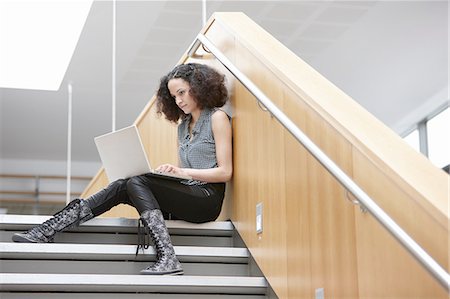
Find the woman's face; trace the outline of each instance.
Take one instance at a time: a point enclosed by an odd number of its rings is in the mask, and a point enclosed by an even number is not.
[[[190,89],[189,83],[184,80],[180,78],[174,78],[168,81],[168,88],[172,97],[173,97],[177,105],[185,114],[189,114],[199,109],[197,103],[194,99],[189,93]]]

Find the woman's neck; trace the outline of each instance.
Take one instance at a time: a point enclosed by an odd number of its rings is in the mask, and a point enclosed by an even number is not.
[[[199,110],[192,111],[191,114],[191,124],[195,124],[198,120],[200,117],[202,110],[198,109]]]

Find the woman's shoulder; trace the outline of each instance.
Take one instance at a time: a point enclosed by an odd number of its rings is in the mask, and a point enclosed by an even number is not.
[[[211,113],[211,117],[212,121],[225,121],[223,120],[229,121],[230,119],[230,117],[227,112],[222,109],[218,108],[214,108]]]
[[[211,127],[213,131],[219,130],[223,130],[224,129],[231,126],[230,119],[231,119],[228,114],[224,111],[220,109],[218,109],[212,113],[211,118]]]

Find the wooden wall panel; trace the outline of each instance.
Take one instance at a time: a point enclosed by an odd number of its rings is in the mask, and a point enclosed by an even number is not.
[[[314,159],[285,132],[276,133],[277,124],[272,128],[266,127],[265,117],[253,103],[253,97],[238,87],[233,101],[236,113],[235,126],[235,167],[233,207],[233,221],[279,298],[312,298],[317,288],[325,288],[325,298],[401,298],[405,295],[417,298],[442,297],[442,289],[397,243],[395,247],[386,240],[391,237],[371,216],[363,214],[345,198],[345,191]],[[423,239],[432,254],[439,246],[440,252],[448,253],[448,213],[445,192],[447,183],[443,180],[443,174],[417,154],[411,154],[404,142],[345,94],[242,15],[222,13],[217,15],[210,29],[228,37],[229,43],[222,49],[248,77],[283,109],[350,177],[355,177],[358,182],[365,180],[378,186],[373,195],[378,202],[386,201],[394,218],[405,219],[402,225],[409,227],[411,223],[429,214],[428,221],[423,220],[427,230],[443,227],[443,235],[420,234],[417,226],[411,227],[412,235]],[[276,186],[264,186],[264,169],[284,176],[285,191],[278,191],[285,208],[272,210],[269,216],[265,215],[265,227],[267,222],[283,231],[279,221],[285,216],[286,239],[275,235],[273,240],[287,241],[275,247],[265,242],[274,231],[265,231],[259,237],[255,231],[255,205],[261,194],[269,194]],[[386,180],[403,192],[407,203],[402,205],[403,210],[395,208],[396,203],[390,200],[393,190],[386,187],[379,173],[386,175]],[[432,282],[433,286],[422,285],[416,280],[401,276],[399,269],[415,269],[421,273],[410,274]],[[261,148],[270,137],[284,153],[284,159]],[[369,217],[379,232],[360,220]],[[448,258],[437,254],[438,262],[448,265]],[[375,259],[376,253],[389,255],[388,259]],[[285,165],[273,169],[272,160]],[[416,285],[408,292],[404,292],[410,282]],[[422,167],[422,174],[414,168],[416,163]],[[371,163],[375,171],[367,176]],[[384,250],[372,246],[377,241]],[[287,275],[285,282],[280,275],[285,271]],[[275,259],[283,270],[274,267]],[[365,159],[355,159],[361,152]],[[432,181],[426,175],[432,176],[440,184]],[[273,259],[274,252],[282,258]],[[261,128],[267,133],[263,136],[260,132]],[[278,137],[284,133],[284,141]],[[274,184],[282,181],[280,177]]]
[[[99,191],[105,186],[109,183],[108,179],[105,172],[103,168],[101,168],[88,185],[85,189],[81,195],[81,198],[85,198]]]
[[[253,96],[241,85],[237,83],[233,100],[235,112],[234,123],[234,186],[233,203],[235,203],[234,198],[239,198],[233,210],[233,219],[240,232],[250,249],[253,256],[260,261],[259,266],[265,271],[272,273],[270,283],[279,290],[279,296],[283,296],[287,286],[286,277],[286,235],[279,232],[286,230],[286,222],[284,168],[284,130],[278,122],[267,113],[259,108]],[[271,85],[270,79],[262,66],[255,64],[254,58],[245,54],[245,50],[236,45],[237,50],[236,63],[243,70],[251,73],[252,79],[260,85]],[[256,203],[263,203],[263,230],[262,234],[256,234]],[[275,88],[271,88],[268,95],[277,99],[279,105],[282,106],[282,90]]]
[[[292,138],[270,114],[262,111],[251,94],[238,83],[233,100],[235,113],[234,122],[234,163],[233,222],[260,266],[280,298],[311,298],[316,288],[323,287],[332,298],[341,298],[356,297],[358,292],[353,207],[343,197],[343,190],[327,172],[300,146]],[[334,131],[309,110],[309,114],[300,111],[306,109],[295,94],[289,93],[289,89],[279,80],[273,79],[273,73],[248,51],[245,46],[235,43],[233,55],[234,63],[282,109],[292,112],[300,122],[305,119],[304,126],[309,128],[308,132],[314,136],[351,172],[351,147],[343,141],[338,147]],[[256,234],[255,220],[256,205],[261,201],[264,206],[264,230],[262,234]],[[214,41],[214,36],[210,32],[209,37]]]
[[[438,284],[393,237],[388,234],[384,228],[369,215],[356,213],[357,228],[358,268],[360,283],[360,293],[362,298],[377,298],[387,292],[395,294],[397,298],[447,298],[448,294]],[[374,165],[367,161],[367,157],[355,150],[353,164],[356,181],[372,198],[378,198],[377,203],[383,209],[426,251],[440,264],[448,269],[448,256],[449,252],[448,241],[448,227],[437,222],[433,215],[422,209],[418,202],[411,200],[408,194],[386,175],[378,170]]]
[[[344,190],[336,180],[300,145],[290,135],[286,135],[286,165],[287,169],[286,180],[293,182],[287,185],[287,210],[290,216],[287,220],[288,224],[288,239],[291,246],[288,246],[288,265],[292,270],[287,278],[293,281],[289,283],[289,288],[294,288],[298,297],[300,293],[303,298],[313,298],[317,288],[324,288],[328,298],[358,298],[358,293],[355,236],[353,211],[354,207],[345,199]],[[331,127],[291,92],[286,92],[285,111],[291,111],[290,116],[293,121],[308,134],[313,141],[317,144],[335,161],[347,172],[351,174],[351,146]],[[295,281],[292,277],[299,271],[304,273]],[[309,286],[301,282],[305,279],[310,281]],[[304,265],[309,266],[307,271],[297,269],[304,269]],[[298,252],[305,252],[298,257]],[[298,217],[305,218],[300,222]]]
[[[165,163],[178,164],[177,143],[177,125],[166,120],[163,115],[158,116],[156,112],[156,104],[154,104],[147,114],[143,116],[136,122],[146,151],[152,167],[156,167]]]
[[[314,298],[314,287],[326,286],[322,284],[317,284],[317,279],[314,279],[315,283],[312,283],[313,279],[311,273],[313,261],[312,262],[313,253],[311,250],[312,242],[310,233],[314,225],[312,222],[310,193],[308,189],[308,185],[310,176],[308,168],[308,154],[305,148],[300,145],[292,136],[286,134],[285,140],[286,144],[286,151],[285,155],[289,162],[286,166],[286,193],[287,233],[287,270],[288,298]],[[288,109],[294,109],[297,113],[296,123],[305,129],[305,107],[299,104],[292,108],[290,101],[286,100],[287,104],[284,106]],[[286,91],[286,97],[290,98],[293,96]]]

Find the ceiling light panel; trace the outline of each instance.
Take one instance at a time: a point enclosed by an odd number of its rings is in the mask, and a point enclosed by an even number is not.
[[[0,50],[0,87],[21,89],[58,90],[60,86],[75,49],[83,27],[88,15],[92,2],[87,0],[71,1],[10,1],[0,1]]]

